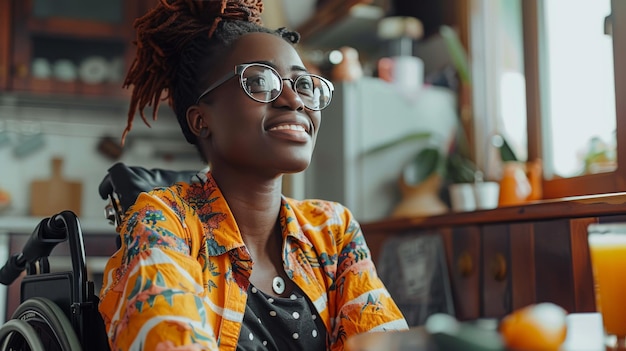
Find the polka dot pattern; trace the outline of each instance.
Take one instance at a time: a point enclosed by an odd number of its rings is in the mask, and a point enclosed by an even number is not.
[[[297,287],[288,297],[278,297],[266,294],[250,284],[246,310],[237,348],[238,351],[255,350],[326,350],[326,332],[325,327],[311,303]]]

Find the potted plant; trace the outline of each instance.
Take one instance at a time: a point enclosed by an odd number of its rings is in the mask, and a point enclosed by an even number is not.
[[[494,181],[484,181],[483,173],[471,159],[463,128],[458,128],[456,135],[449,146],[442,147],[441,137],[432,133],[426,132],[412,133],[401,138],[393,140],[367,151],[368,154],[382,151],[412,141],[426,141],[426,146],[420,149],[412,159],[403,168],[398,181],[402,199],[391,214],[392,217],[399,217],[440,214],[448,211],[450,206],[454,211],[470,211],[478,209],[488,209],[498,207],[499,195],[499,183]],[[499,142],[492,145],[499,149],[500,157],[503,164],[509,162],[516,162],[517,158],[511,147],[502,136],[497,135]]]
[[[441,214],[449,211],[449,207],[444,200],[446,193],[441,191],[447,189],[447,185],[454,183],[474,183],[477,168],[468,156],[464,148],[459,147],[456,141],[449,147],[443,144],[440,136],[429,132],[416,132],[378,146],[368,151],[367,155],[392,148],[404,143],[421,141],[427,144],[419,149],[415,155],[403,168],[398,180],[398,184],[402,197],[400,202],[391,214],[391,217],[400,217]]]

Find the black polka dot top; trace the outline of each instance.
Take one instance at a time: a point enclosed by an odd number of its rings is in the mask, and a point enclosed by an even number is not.
[[[250,284],[248,291],[248,298],[243,323],[239,337],[237,350],[244,351],[270,350],[274,351],[301,350],[321,351],[326,350],[326,332],[325,327],[313,306],[299,289],[294,289],[289,297],[276,297],[267,295]]]

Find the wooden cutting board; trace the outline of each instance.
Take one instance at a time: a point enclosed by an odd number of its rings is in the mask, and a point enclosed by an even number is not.
[[[64,179],[62,170],[63,166],[63,158],[52,158],[52,175],[50,179],[39,179],[32,181],[30,188],[30,215],[38,217],[48,217],[64,210],[71,210],[78,216],[80,216],[82,194],[82,182]]]

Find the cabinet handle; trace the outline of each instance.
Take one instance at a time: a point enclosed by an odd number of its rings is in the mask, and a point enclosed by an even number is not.
[[[28,76],[29,72],[28,67],[26,64],[22,63],[16,65],[16,75],[20,78],[24,78]]]
[[[467,277],[471,275],[474,269],[473,260],[471,256],[467,251],[464,251],[458,256],[457,261],[457,269],[462,277]]]
[[[506,259],[501,253],[497,253],[491,261],[491,267],[493,278],[497,281],[501,281],[505,280],[507,273],[507,264]]]

